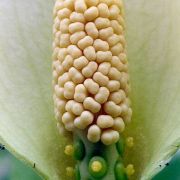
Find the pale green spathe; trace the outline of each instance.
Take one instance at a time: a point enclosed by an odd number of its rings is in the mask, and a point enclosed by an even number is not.
[[[0,2],[0,138],[9,150],[28,163],[33,167],[34,162],[39,173],[43,176],[49,179],[60,179],[65,180],[65,167],[71,164],[70,159],[65,156],[63,150],[66,140],[59,136],[57,131],[53,113],[53,108],[51,86],[51,43],[52,9],[54,2],[49,0],[46,1],[42,0],[8,0]],[[126,163],[132,163],[135,165],[137,179],[148,179],[160,170],[159,164],[164,164],[163,160],[169,158],[175,151],[180,143],[180,92],[180,10],[180,0],[158,0],[149,1],[137,0],[129,0],[125,2],[126,6],[127,36],[132,90],[133,120],[126,133],[135,138],[135,147],[128,152]]]
[[[180,1],[160,0],[147,1],[139,0],[126,1],[127,28],[127,32],[128,49],[130,65],[132,88],[133,120],[128,130],[127,134],[131,136],[135,137],[135,147],[127,153],[128,158],[127,162],[133,162],[135,166],[138,178],[136,179],[149,179],[164,166],[166,159],[173,155],[180,143],[180,71]]]
[[[51,18],[53,2],[49,1],[44,2],[39,0],[26,1],[18,0],[0,1],[0,85],[0,136],[3,140],[6,146],[10,151],[15,153],[18,157],[29,162],[32,168],[35,162],[36,169],[45,177],[53,179],[65,179],[64,168],[72,163],[68,163],[68,158],[64,156],[64,150],[65,140],[59,137],[57,130],[53,113],[53,107],[51,87]]]

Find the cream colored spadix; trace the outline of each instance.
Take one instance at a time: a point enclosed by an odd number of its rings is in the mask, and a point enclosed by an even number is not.
[[[90,3],[83,0],[79,0],[67,1],[57,0],[54,9],[53,17],[54,17],[53,35],[54,39],[53,46],[53,82],[54,94],[55,114],[59,124],[58,127],[64,128],[68,131],[75,131],[76,128],[87,130],[87,138],[92,142],[97,142],[101,140],[104,144],[109,145],[118,141],[119,139],[119,133],[123,131],[126,123],[130,121],[132,112],[129,101],[129,78],[127,66],[126,47],[124,35],[124,27],[123,6],[121,1],[97,1],[95,6]],[[117,123],[117,117],[120,117]]]

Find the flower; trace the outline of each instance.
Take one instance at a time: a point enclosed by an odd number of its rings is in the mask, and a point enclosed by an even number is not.
[[[54,2],[49,0],[45,2],[42,0],[13,0],[15,1],[8,0],[0,2],[0,80],[0,140],[5,146],[9,150],[22,160],[34,167],[42,176],[48,179],[66,179],[65,168],[74,163],[64,155],[64,147],[71,139],[59,136],[54,118],[53,109],[51,83],[51,44],[52,10]],[[132,123],[126,131],[126,135],[134,137],[135,145],[126,155],[126,163],[133,163],[136,170],[135,179],[149,179],[164,167],[166,161],[175,153],[179,146],[180,142],[180,118],[179,114],[180,104],[180,70],[179,66],[180,46],[180,25],[179,20],[180,14],[179,10],[180,4],[179,0],[174,0],[173,3],[167,0],[146,1],[140,0],[130,0],[125,2],[126,6],[127,37],[132,91],[132,96],[133,116]]]

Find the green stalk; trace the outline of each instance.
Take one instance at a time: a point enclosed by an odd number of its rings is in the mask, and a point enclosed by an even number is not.
[[[119,138],[121,139],[115,144],[107,146],[103,144],[100,142],[96,143],[92,143],[88,141],[85,135],[85,132],[81,131],[76,131],[74,134],[74,157],[77,161],[75,170],[75,174],[76,180],[126,180],[128,179],[123,164],[122,160],[124,149],[124,145],[123,138]],[[91,168],[92,162],[97,161],[95,162],[99,162],[99,159],[105,161],[104,165],[102,162],[102,170],[98,172],[93,172]]]

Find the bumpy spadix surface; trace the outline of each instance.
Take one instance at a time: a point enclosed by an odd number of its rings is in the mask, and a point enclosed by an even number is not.
[[[53,14],[54,18],[53,34],[54,38],[53,47],[53,78],[54,96],[55,112],[60,128],[64,128],[68,131],[76,131],[75,128],[87,130],[87,136],[88,140],[95,143],[101,140],[104,144],[109,145],[118,141],[119,137],[119,133],[123,131],[126,123],[130,122],[132,113],[128,96],[129,92],[129,80],[127,58],[125,48],[126,44],[124,34],[124,30],[123,5],[121,0],[113,0],[109,1],[103,0],[97,0],[93,1],[85,0],[57,0],[55,5]]]

